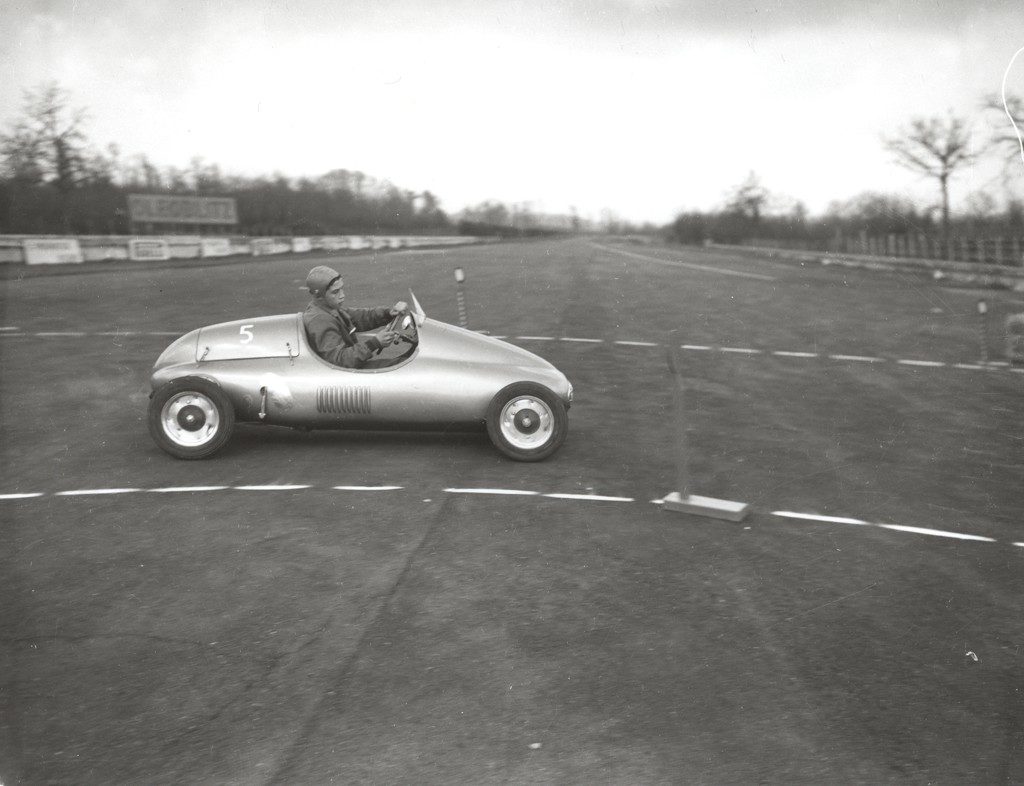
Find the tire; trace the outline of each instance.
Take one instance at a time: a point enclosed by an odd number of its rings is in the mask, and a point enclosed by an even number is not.
[[[529,462],[543,460],[555,452],[564,442],[568,429],[568,417],[566,407],[560,399],[544,386],[529,382],[521,382],[508,385],[496,394],[488,407],[486,418],[487,432],[492,442],[499,451],[512,459]]]
[[[232,404],[220,387],[214,383],[198,377],[184,377],[165,384],[152,395],[149,406],[148,423],[151,436],[160,448],[176,458],[190,460],[207,458],[222,448],[231,436],[235,421],[235,412]]]

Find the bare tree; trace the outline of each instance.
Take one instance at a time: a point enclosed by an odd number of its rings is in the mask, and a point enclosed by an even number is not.
[[[62,195],[74,189],[86,168],[86,138],[83,129],[86,115],[84,110],[72,107],[68,93],[54,81],[25,92],[23,116],[17,120],[9,133],[0,134],[0,148],[7,170],[15,177],[31,183],[52,183]]]
[[[1005,95],[1005,105],[1002,95],[994,93],[985,96],[982,103],[982,109],[986,111],[991,123],[990,142],[992,146],[1002,157],[1005,167],[1006,181],[1014,174],[1021,174],[1024,170],[1024,98],[1011,94]]]
[[[759,222],[769,200],[769,191],[762,185],[758,176],[752,170],[745,180],[733,190],[726,204],[726,210],[745,216],[755,223]]]
[[[949,232],[949,180],[956,171],[976,160],[982,151],[971,149],[971,133],[964,120],[950,113],[947,118],[914,118],[909,129],[901,132],[900,136],[886,140],[885,146],[894,155],[896,163],[912,171],[923,174],[936,180],[940,186],[943,239],[948,242]]]

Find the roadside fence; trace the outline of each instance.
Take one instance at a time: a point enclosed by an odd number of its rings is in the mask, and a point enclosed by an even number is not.
[[[924,259],[1016,267],[1024,267],[1024,238],[1017,236],[1004,237],[954,236],[948,239],[922,233],[893,233],[882,235],[870,235],[862,233],[856,236],[837,235],[825,243],[809,241],[768,239],[758,238],[742,241],[745,246],[803,251],[816,251],[878,257]]]
[[[175,235],[153,236],[121,236],[117,235],[57,236],[0,235],[0,264],[80,264],[85,262],[114,260],[155,261],[174,259],[219,257],[242,255],[260,256],[274,254],[325,251],[396,249],[462,245],[483,242],[485,238],[470,236],[342,235],[309,237],[278,236],[272,237]]]

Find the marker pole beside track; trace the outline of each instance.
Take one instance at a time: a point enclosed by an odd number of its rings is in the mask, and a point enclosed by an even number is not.
[[[689,445],[688,435],[690,419],[686,410],[686,383],[681,371],[677,353],[679,341],[678,335],[673,331],[667,350],[668,363],[672,378],[673,394],[673,406],[670,414],[674,425],[674,437],[676,458],[677,490],[668,494],[662,501],[664,510],[737,522],[742,521],[750,511],[746,503],[701,496],[689,493],[690,473],[688,467]]]
[[[463,284],[465,280],[465,275],[462,267],[457,267],[454,274],[457,285],[457,300],[459,321],[459,325],[464,328],[468,328],[468,318],[464,293]]]
[[[986,301],[980,298],[977,304],[977,311],[979,315],[979,325],[981,356],[981,362],[986,364],[989,362],[988,345],[988,320],[987,316],[988,310]]]

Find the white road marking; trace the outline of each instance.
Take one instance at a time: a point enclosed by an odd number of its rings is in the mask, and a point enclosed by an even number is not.
[[[878,362],[884,362],[883,358],[864,356],[851,355],[835,354],[827,356],[831,359],[844,361],[867,362],[873,363]]]
[[[56,492],[56,496],[100,495],[106,495],[132,493],[140,491],[138,488],[111,488],[107,489],[89,489],[71,490]]]
[[[1011,545],[1015,545],[1013,546],[1018,547],[1024,548],[1024,542],[1015,542]]]
[[[572,499],[596,501],[607,501],[630,502],[636,501],[629,497],[607,496],[588,494],[552,493],[542,495],[545,497],[559,499]]]
[[[149,492],[158,493],[193,492],[201,492],[223,490],[228,489],[228,486],[180,486],[176,487],[168,487],[148,489]]]
[[[818,521],[829,523],[840,523],[875,527],[890,530],[915,534],[920,534],[957,539],[964,540],[986,542],[998,542],[993,538],[949,531],[903,525],[879,523],[875,523],[853,518],[835,517],[786,511],[774,511],[771,515],[788,518]]]
[[[996,538],[965,533],[905,525],[868,522],[860,519],[781,510],[771,511],[769,515],[785,518],[829,523],[865,526],[912,534],[919,534],[975,542],[998,543]],[[134,488],[79,489],[54,492],[54,496],[113,495],[141,492],[161,493],[214,491],[227,489],[253,491],[303,490],[315,487],[308,484],[268,484],[264,485],[221,486],[182,486],[147,489]],[[585,501],[636,502],[632,497],[569,493],[543,493],[528,490],[491,488],[452,488],[443,489],[448,493],[515,496],[542,496],[547,498]],[[398,490],[403,486],[353,486],[333,486],[336,490],[373,491]],[[0,493],[0,500],[13,500],[45,497],[45,492]],[[1024,548],[1024,542],[1012,542],[1013,547]],[[664,504],[664,499],[654,499],[651,504]]]
[[[680,267],[723,275],[741,277],[765,281],[775,281],[774,277],[758,274],[737,271],[729,269],[684,262],[677,260],[668,260],[607,247],[596,244],[590,244],[601,250],[659,264],[676,267]]]
[[[869,525],[869,522],[853,518],[826,516],[815,514],[811,514],[788,511],[773,511],[770,515],[781,517],[808,520],[820,521],[830,523],[837,523],[859,525]]]
[[[482,494],[497,495],[532,496],[540,494],[534,491],[511,489],[477,488],[445,488],[444,491],[448,493]]]
[[[886,529],[909,533],[920,534],[964,540],[987,542],[997,542],[992,538],[962,533],[910,526],[891,524],[879,524],[876,526]]]
[[[178,337],[184,334],[180,331],[104,331],[100,332],[58,331],[32,333],[18,332],[19,328],[12,326],[2,326],[0,330],[0,338],[33,336],[45,338],[99,336],[110,337],[145,336]],[[909,359],[897,359],[899,365],[937,368],[950,367],[962,370],[1008,371],[1024,375],[1024,368],[1012,366],[1008,361],[997,361],[969,363],[948,363],[940,361]],[[811,359],[821,357],[821,353],[781,350],[767,350],[739,347],[715,347],[708,345],[682,344],[681,349],[695,351],[715,351],[724,353],[756,355],[769,353],[778,357],[803,358]],[[530,336],[524,335],[510,337],[518,340],[541,341],[556,341],[597,344],[605,343],[606,339],[572,337]],[[888,359],[880,357],[839,354],[826,355],[831,360],[873,363],[886,363]],[[622,346],[659,347],[660,343],[654,342],[627,340],[613,340],[609,342]],[[504,335],[492,335],[497,339],[509,339]],[[488,334],[487,330],[476,330],[477,333]]]

